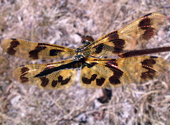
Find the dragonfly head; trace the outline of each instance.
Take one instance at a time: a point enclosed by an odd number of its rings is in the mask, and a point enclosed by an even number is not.
[[[84,44],[86,46],[87,46],[93,42],[94,42],[94,41],[93,37],[89,36],[83,36],[81,41],[83,45]]]

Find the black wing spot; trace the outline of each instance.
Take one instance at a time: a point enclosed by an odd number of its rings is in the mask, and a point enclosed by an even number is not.
[[[147,71],[142,73],[141,76],[142,79],[153,79],[155,76],[156,75],[156,71],[153,69],[152,69],[154,64],[156,64],[156,61],[153,59],[156,57],[151,57],[150,59],[146,59],[142,62],[141,63],[143,68],[147,69]]]
[[[121,76],[122,78],[123,72],[117,68],[113,66],[109,63],[108,63],[104,66],[108,67],[112,72],[113,70],[113,74],[109,79],[110,83],[113,85],[120,84],[121,83],[120,80]],[[117,65],[117,63],[113,63],[116,65]]]
[[[117,31],[115,31],[107,35],[108,37],[109,42],[110,40],[119,39],[119,35],[118,35]]]
[[[151,24],[151,19],[147,18],[143,19],[139,24],[139,27],[144,30],[147,30],[149,26],[150,28]]]
[[[50,50],[50,56],[54,56],[58,55],[59,52],[65,52],[62,50],[61,50],[54,49]]]
[[[102,86],[104,84],[105,78],[99,78],[101,79],[96,79],[96,83],[98,86]]]
[[[100,44],[99,44],[93,47],[94,48],[97,50],[94,52],[98,54],[102,52],[104,44],[102,43]]]
[[[82,77],[82,82],[86,84],[91,84],[91,82],[95,80],[97,76],[97,74],[93,74],[90,79],[86,78],[87,77]]]
[[[47,47],[40,43],[38,43],[37,47],[33,50],[29,52],[29,57],[33,59],[39,59],[38,54],[39,52],[47,48]]]
[[[22,67],[21,69],[21,73],[24,73],[30,70],[29,69],[28,67]]]
[[[26,74],[20,76],[21,83],[25,83],[29,81],[30,80],[26,77],[25,76]]]
[[[7,50],[7,53],[11,55],[13,55],[17,52],[13,49],[15,48],[19,45],[20,45],[19,41],[17,39],[13,38],[11,38],[12,42],[11,40],[10,46]]]
[[[55,87],[58,83],[58,81],[57,80],[53,80],[52,83],[52,87]]]
[[[49,81],[49,79],[45,77],[41,77],[40,79],[41,81],[41,85],[42,87],[46,87],[48,85]]]

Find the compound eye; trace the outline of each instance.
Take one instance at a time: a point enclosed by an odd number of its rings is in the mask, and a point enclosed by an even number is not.
[[[83,44],[88,45],[94,41],[93,37],[89,36],[83,36],[81,41],[82,43]]]

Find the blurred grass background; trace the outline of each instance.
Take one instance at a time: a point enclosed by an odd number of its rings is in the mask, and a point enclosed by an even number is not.
[[[0,46],[0,125],[79,125],[83,124],[92,125],[149,125],[147,124],[162,125],[166,124],[170,125],[170,81],[170,72],[165,73],[157,79],[148,82],[142,85],[137,85],[133,83],[129,85],[118,88],[113,88],[113,98],[106,104],[101,104],[95,99],[103,93],[98,89],[83,89],[78,86],[78,82],[71,88],[64,90],[57,90],[53,91],[47,90],[42,90],[33,86],[27,86],[20,83],[12,77],[12,71],[20,65],[24,64],[39,63],[46,63],[50,61],[54,62],[59,60],[37,61],[39,62],[28,61],[7,55]],[[0,0],[0,42],[5,39],[11,38],[18,38],[32,41],[56,44],[72,48],[75,48],[81,45],[81,37],[77,33],[84,35],[91,35],[96,39],[108,33],[121,28],[139,17],[151,12],[160,12],[170,18],[170,0],[84,0],[31,0]],[[156,36],[150,40],[147,44],[143,45],[144,48],[148,48],[164,46],[170,46],[170,30],[169,32],[170,24],[168,19]],[[153,54],[166,59],[170,62],[170,52],[159,53]]]

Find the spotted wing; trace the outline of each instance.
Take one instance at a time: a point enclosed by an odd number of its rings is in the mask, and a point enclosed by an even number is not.
[[[63,58],[72,57],[75,53],[76,52],[72,49],[67,48],[62,46],[52,44],[42,43],[37,43],[24,40],[19,39],[15,39],[11,38],[13,39],[8,39],[3,41],[1,44],[2,47],[8,54],[25,59],[47,59],[56,58],[60,58],[65,57]]]
[[[143,56],[139,57],[133,57],[117,59],[97,59],[91,58],[87,59],[85,64],[82,67],[81,73],[80,76],[80,85],[84,88],[112,88],[122,86],[129,83],[142,83],[157,77],[169,69],[170,69],[170,65],[169,62],[161,58],[155,57],[146,56]]]
[[[66,65],[72,62],[72,60],[68,60],[66,61],[61,61],[56,63],[46,64],[34,64],[26,65],[19,67],[15,70],[14,70],[13,74],[14,78],[15,78],[22,83],[28,85],[34,85],[42,89],[52,89],[50,90],[57,89],[64,89],[68,88],[74,84],[76,80],[77,73],[76,69],[72,68],[68,69],[64,69],[63,66],[64,65]],[[38,74],[43,73],[45,74],[41,74],[41,76]],[[38,75],[40,76],[37,76]]]
[[[131,50],[135,48],[135,46],[147,41],[154,36],[159,29],[163,24],[165,20],[165,16],[159,13],[150,13],[136,20],[125,27],[117,31],[112,32],[95,41],[87,47],[85,48],[84,53],[85,56],[102,57],[107,57],[115,55],[113,54],[118,54],[122,52],[122,50]]]

